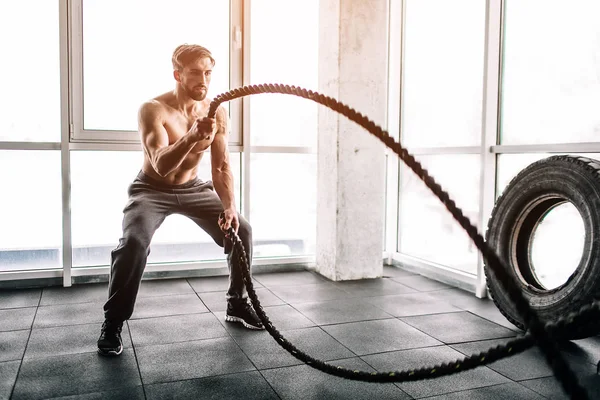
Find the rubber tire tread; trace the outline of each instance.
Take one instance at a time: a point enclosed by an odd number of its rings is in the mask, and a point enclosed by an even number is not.
[[[533,201],[551,193],[555,194],[568,200],[576,206],[583,218],[586,234],[582,259],[576,270],[566,283],[556,289],[548,291],[541,291],[517,278],[520,288],[532,307],[543,322],[549,322],[576,312],[583,306],[600,297],[600,161],[589,158],[571,155],[556,155],[534,162],[524,169],[512,179],[496,202],[487,224],[486,241],[509,267],[509,273],[514,276],[518,276],[519,267],[510,256],[511,241],[515,239],[514,227],[524,208]],[[525,323],[488,266],[484,264],[484,268],[489,294],[501,313],[513,324],[520,329],[526,330]],[[568,340],[579,339],[597,335],[600,331],[600,321],[590,321],[589,323],[564,331],[557,332],[557,338]]]

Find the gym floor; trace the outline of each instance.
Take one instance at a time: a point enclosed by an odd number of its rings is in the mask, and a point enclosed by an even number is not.
[[[441,399],[567,399],[537,348],[476,369],[437,379],[395,384],[364,383],[330,376],[303,364],[280,347],[266,331],[252,331],[224,321],[226,276],[154,281],[143,281],[133,317],[123,328],[125,350],[119,358],[103,358],[96,353],[95,345],[103,319],[102,306],[106,296],[107,284],[97,284],[0,292],[0,399],[167,399],[405,399],[418,398]],[[372,371],[401,370],[452,361],[502,343],[515,336],[517,331],[499,312],[491,301],[478,299],[471,294],[395,267],[384,267],[384,278],[357,282],[331,282],[310,271],[254,274],[258,297],[274,325],[297,347],[316,357],[344,367]],[[595,337],[563,344],[563,354],[593,398],[600,399],[600,375],[596,375],[596,364],[600,358],[600,339]]]

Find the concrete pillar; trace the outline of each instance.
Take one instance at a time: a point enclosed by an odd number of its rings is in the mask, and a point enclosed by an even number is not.
[[[316,271],[329,279],[337,281],[381,277],[383,269],[383,247],[385,188],[385,147],[380,141],[354,122],[320,105],[319,112],[318,145],[318,189]],[[376,123],[385,127],[387,91],[387,43],[388,0],[320,0],[319,92],[333,97],[366,115]]]

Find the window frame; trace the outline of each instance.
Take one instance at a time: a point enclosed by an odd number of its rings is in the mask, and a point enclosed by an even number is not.
[[[79,267],[73,268],[73,255],[71,195],[71,153],[76,150],[105,151],[140,151],[140,144],[136,131],[103,131],[83,130],[83,110],[81,106],[83,98],[82,17],[82,0],[55,0],[59,9],[61,136],[59,140],[34,142],[18,141],[0,141],[0,150],[48,150],[61,151],[62,228],[61,266],[56,268],[0,271],[0,287],[13,287],[26,283],[52,281],[68,287],[74,284],[94,282],[104,279],[110,271],[109,265]],[[250,200],[250,160],[253,153],[316,153],[316,148],[288,146],[251,146],[250,127],[250,99],[246,97],[229,103],[231,135],[229,151],[241,153],[241,182],[235,182],[242,187],[238,206],[249,220]],[[230,12],[230,87],[234,88],[249,84],[250,70],[250,12],[251,0],[229,0]],[[147,266],[144,278],[207,276],[227,273],[226,263],[222,261],[198,260],[186,262],[164,263],[152,263]],[[296,268],[300,265],[313,265],[315,261],[314,254],[291,256],[259,257],[252,261],[256,271],[288,270]],[[118,137],[114,132],[124,134]]]
[[[69,67],[70,71],[69,78],[69,91],[70,95],[69,108],[70,117],[69,124],[69,143],[140,144],[138,131],[120,130],[107,130],[85,129],[84,124],[84,84],[83,77],[84,73],[83,60],[83,0],[71,0],[68,6],[69,44]],[[243,48],[242,44],[243,36],[243,0],[229,0],[229,51],[230,57],[229,80],[229,88],[235,88],[243,85]],[[240,147],[242,143],[242,105],[237,102],[230,102],[230,145]]]

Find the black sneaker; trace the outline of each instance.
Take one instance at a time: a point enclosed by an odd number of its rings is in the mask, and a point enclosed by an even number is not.
[[[121,354],[123,350],[123,345],[121,335],[123,322],[114,322],[109,320],[105,320],[102,326],[100,336],[97,343],[98,349],[98,353],[105,356],[117,356]]]
[[[250,329],[259,330],[263,330],[264,326],[256,314],[252,306],[246,301],[235,305],[229,302],[228,301],[227,307],[226,316],[225,318],[227,322],[239,322],[243,324],[246,328]]]

